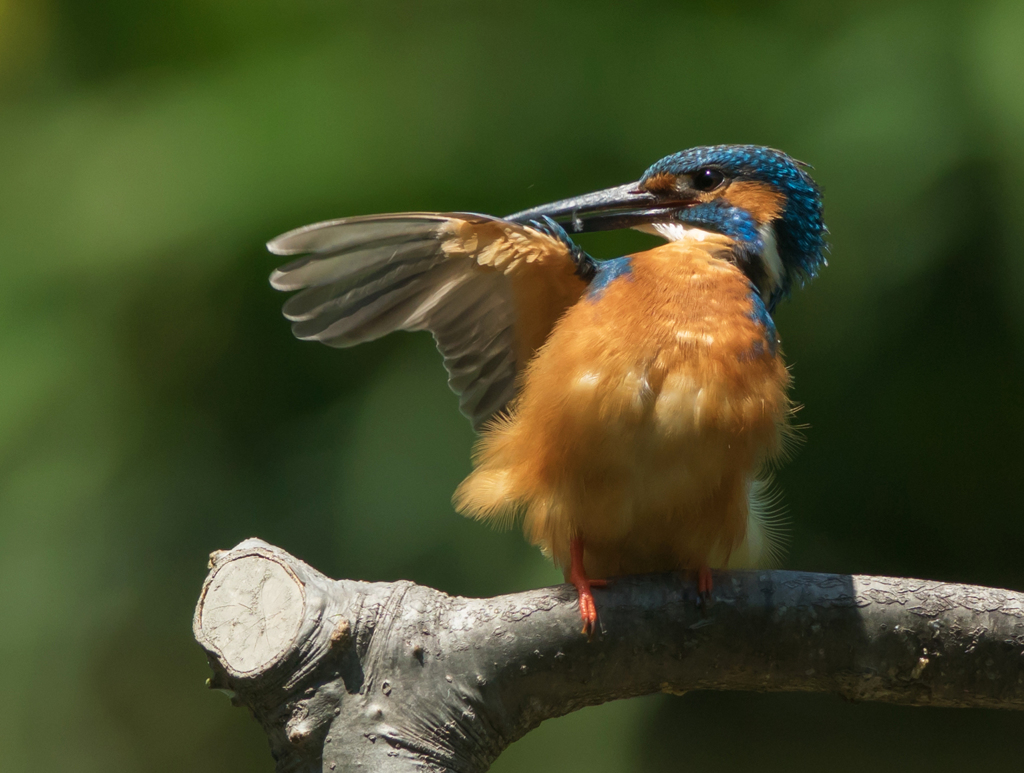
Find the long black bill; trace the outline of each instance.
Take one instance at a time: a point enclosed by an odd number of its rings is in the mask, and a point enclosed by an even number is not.
[[[546,216],[560,223],[571,233],[632,228],[641,225],[666,218],[681,204],[667,202],[640,188],[638,182],[623,185],[535,207],[506,216],[506,220],[524,223]]]

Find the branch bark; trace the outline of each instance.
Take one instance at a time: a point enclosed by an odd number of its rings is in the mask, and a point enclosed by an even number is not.
[[[593,704],[660,691],[676,693],[697,689],[828,691],[856,700],[953,707],[1024,708],[1024,593],[912,579],[767,571],[716,572],[713,603],[701,609],[692,584],[672,575],[621,578],[596,595],[601,629],[592,640],[581,634],[574,588],[563,586],[486,599],[458,598],[408,582],[374,583],[330,579],[282,550],[254,538],[213,556],[195,614],[194,632],[214,671],[210,686],[230,692],[236,705],[247,705],[267,732],[278,771],[363,770],[394,772],[428,769],[472,773],[485,770],[506,746],[543,721]]]

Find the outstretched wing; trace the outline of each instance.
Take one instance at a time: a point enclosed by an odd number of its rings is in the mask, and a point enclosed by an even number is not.
[[[430,330],[444,358],[451,388],[460,396],[460,409],[478,429],[515,395],[516,377],[547,337],[559,316],[583,294],[587,283],[577,275],[577,264],[586,257],[553,222],[525,225],[483,215],[460,213],[407,213],[348,218],[309,225],[281,235],[266,245],[273,254],[305,255],[273,272],[270,283],[278,290],[299,290],[282,308],[297,337],[343,348],[380,337],[394,330]]]

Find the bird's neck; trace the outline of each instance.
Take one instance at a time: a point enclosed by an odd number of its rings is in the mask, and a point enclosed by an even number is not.
[[[759,224],[743,210],[733,207],[716,206],[707,208],[695,207],[678,213],[677,219],[638,226],[638,230],[658,236],[670,242],[687,242],[723,245],[728,247],[727,254],[755,286],[766,304],[773,305],[778,291],[785,281],[785,268],[778,251],[775,227],[771,222]]]

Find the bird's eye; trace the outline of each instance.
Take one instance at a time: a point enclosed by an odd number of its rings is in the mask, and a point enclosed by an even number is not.
[[[693,189],[704,192],[715,190],[723,184],[726,176],[719,170],[710,168],[705,168],[698,171],[693,175],[692,182]]]

